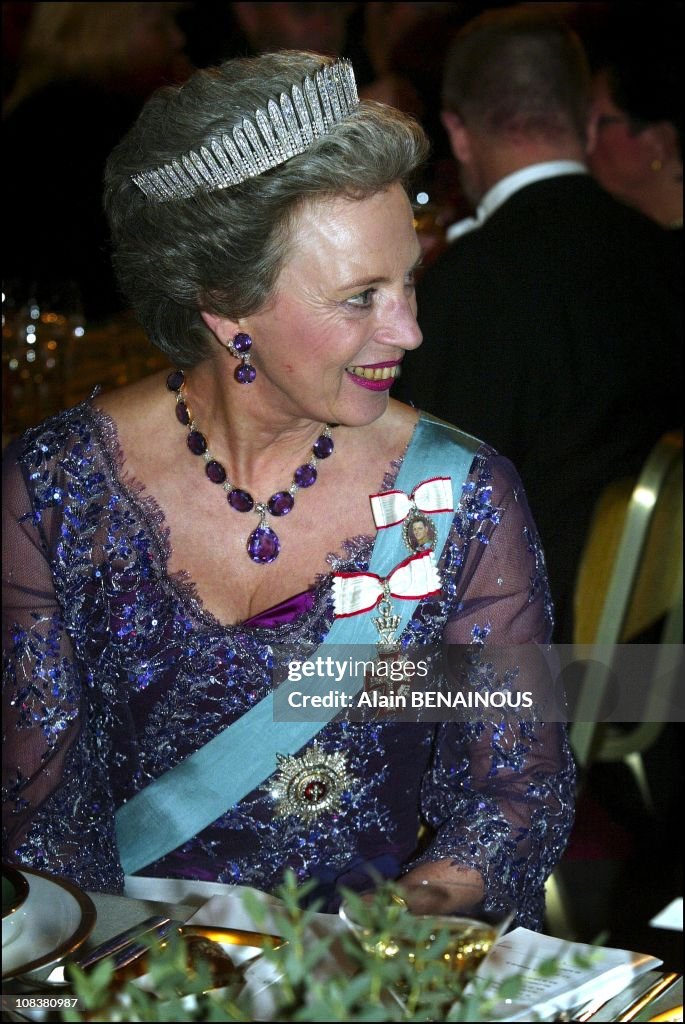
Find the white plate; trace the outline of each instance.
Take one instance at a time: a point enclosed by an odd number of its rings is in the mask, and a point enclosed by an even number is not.
[[[51,964],[77,949],[86,939],[95,925],[96,911],[91,899],[74,884],[36,870],[22,867],[20,872],[26,877],[30,887],[28,896],[24,904],[25,919],[22,931],[12,943],[3,950],[2,976],[3,980],[33,971]]]

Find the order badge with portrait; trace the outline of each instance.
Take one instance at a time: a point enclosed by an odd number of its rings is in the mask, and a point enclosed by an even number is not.
[[[416,509],[407,517],[402,525],[402,533],[404,542],[409,550],[414,553],[426,551],[434,551],[437,539],[435,525],[430,517]]]

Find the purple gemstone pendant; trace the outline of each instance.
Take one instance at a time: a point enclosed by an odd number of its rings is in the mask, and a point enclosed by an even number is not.
[[[268,564],[274,561],[278,557],[280,550],[280,542],[275,532],[270,528],[266,526],[259,526],[250,534],[247,544],[247,550],[250,558],[257,564]]]

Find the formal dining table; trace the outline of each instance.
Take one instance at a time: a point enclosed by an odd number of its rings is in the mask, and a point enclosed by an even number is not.
[[[127,888],[129,896],[88,893],[97,910],[97,920],[94,929],[79,951],[80,956],[109,939],[153,916],[162,916],[182,921],[204,916],[206,921],[213,916],[200,910],[212,900],[239,899],[229,894],[239,893],[240,889],[209,882],[179,882],[169,879],[129,878]],[[589,1016],[571,1016],[559,1014],[546,1020],[585,1020],[596,1022],[620,1021],[627,1007],[665,974],[662,970],[654,970],[642,975]],[[682,1020],[682,975],[662,996],[655,999],[637,1016],[629,1018],[639,1021]],[[32,974],[32,981],[38,988],[43,982],[46,995],[51,989],[46,979],[53,967],[46,967]],[[54,1019],[44,1014],[23,1019],[48,1021]],[[245,921],[235,921],[235,927],[245,927]],[[334,916],[330,924],[335,927],[340,923]],[[214,923],[219,923],[214,915]]]

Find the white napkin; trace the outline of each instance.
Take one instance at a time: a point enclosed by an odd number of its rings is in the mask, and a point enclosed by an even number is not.
[[[255,888],[229,885],[215,882],[155,878],[140,876],[127,876],[125,880],[125,894],[130,898],[167,904],[182,904],[198,908],[186,923],[279,934],[278,926],[272,915],[273,910],[283,905],[280,900]],[[246,989],[252,1001],[252,1020],[261,1022],[274,1020],[277,1009],[274,987],[282,976],[275,964],[260,956],[244,972]],[[346,926],[336,915],[316,913],[313,917],[309,930],[312,941],[345,931]],[[338,943],[334,942],[315,970],[316,975],[350,974],[351,970],[346,966],[344,954]],[[251,893],[266,911],[264,920],[257,923],[244,905],[245,893]],[[242,960],[247,948],[224,946],[230,956],[234,951],[236,963]]]
[[[272,911],[282,905],[280,900],[254,888],[239,886],[234,886],[228,892],[214,895],[189,919],[188,923],[266,932],[270,934],[278,934],[278,928],[272,916]],[[265,911],[264,922],[257,923],[245,906],[244,899],[246,893],[250,893]],[[316,915],[323,917],[328,915]]]
[[[189,919],[188,923],[265,932],[278,935],[279,927],[272,914],[273,910],[283,905],[280,900],[256,889],[240,886],[230,887],[224,886],[225,892],[213,896]],[[279,981],[281,974],[274,963],[260,957],[244,971],[244,977],[247,991],[252,1001],[252,1012],[254,1021],[271,1021],[275,1019],[276,1007],[274,986]],[[347,928],[337,915],[316,913],[313,917],[308,932],[312,942],[324,937],[338,934]],[[323,976],[351,972],[346,968],[344,954],[335,941],[313,973]],[[256,923],[244,904],[244,897],[247,892],[252,893],[266,911],[264,920]]]
[[[650,926],[672,930],[683,931],[683,898],[681,897],[672,901],[649,922]]]

